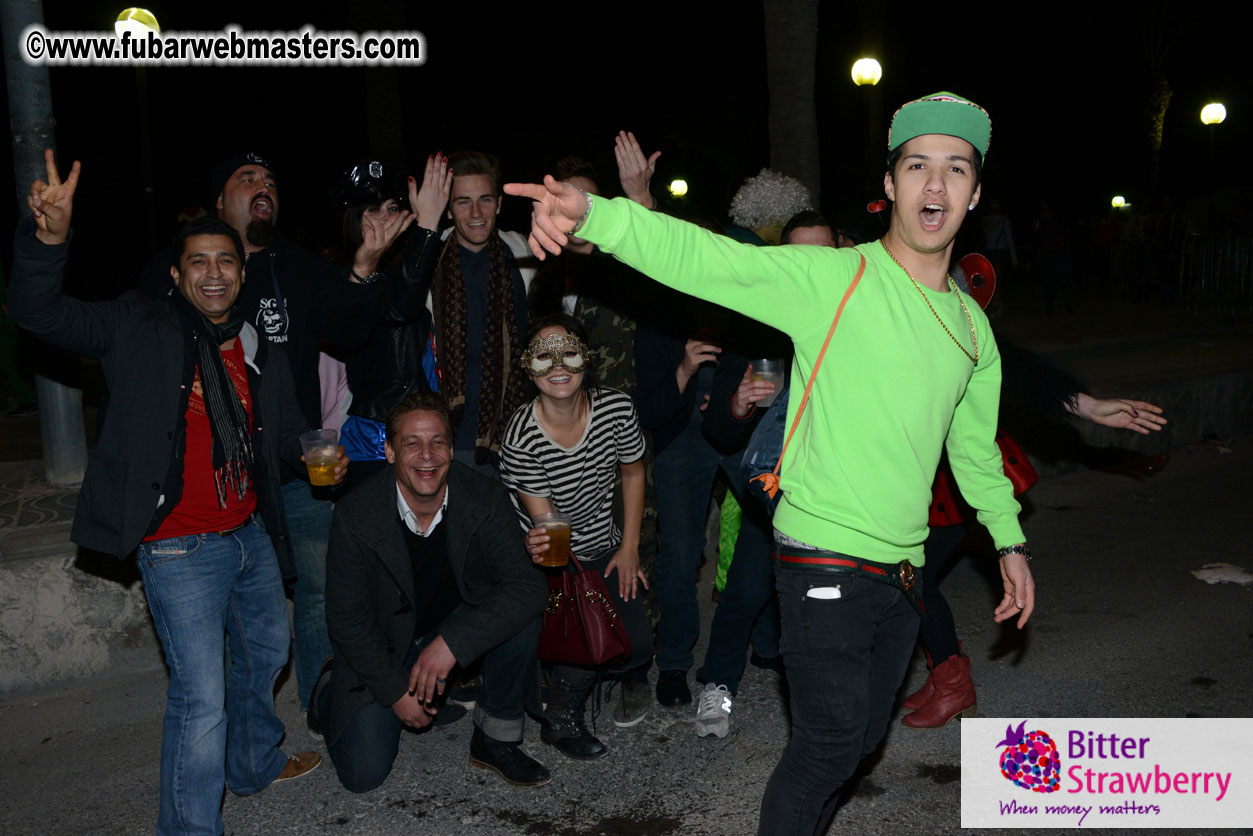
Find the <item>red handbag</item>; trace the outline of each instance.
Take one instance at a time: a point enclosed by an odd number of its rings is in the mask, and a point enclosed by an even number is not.
[[[598,667],[630,656],[631,647],[625,624],[608,594],[603,578],[596,572],[584,570],[573,553],[569,562],[574,568],[546,575],[549,588],[548,602],[543,615],[538,654],[541,659],[563,664]]]

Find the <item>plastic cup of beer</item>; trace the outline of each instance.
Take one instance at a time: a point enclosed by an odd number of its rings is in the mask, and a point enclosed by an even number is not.
[[[537,515],[533,519],[533,525],[545,529],[550,537],[549,550],[542,555],[538,565],[552,567],[563,567],[569,564],[570,552],[571,521],[568,515],[560,512],[551,512]]]
[[[762,358],[751,361],[752,370],[751,379],[755,381],[766,381],[774,384],[774,391],[757,402],[758,406],[769,407],[783,387],[785,377],[784,360],[775,358]]]
[[[318,429],[304,433],[299,438],[308,472],[310,484],[314,486],[328,486],[336,483],[335,470],[337,462],[337,450],[338,432],[333,429]]]

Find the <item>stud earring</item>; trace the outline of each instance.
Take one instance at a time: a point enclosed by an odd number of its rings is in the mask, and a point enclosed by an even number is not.
[[[968,211],[972,211],[976,208],[975,207],[976,204],[972,203],[968,206]]]

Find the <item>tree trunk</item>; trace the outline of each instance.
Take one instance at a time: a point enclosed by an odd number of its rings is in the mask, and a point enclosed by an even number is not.
[[[815,95],[815,67],[817,42],[818,0],[763,0],[769,103],[769,134],[771,154],[771,168],[797,178],[810,192],[816,207],[819,203],[820,167]]]

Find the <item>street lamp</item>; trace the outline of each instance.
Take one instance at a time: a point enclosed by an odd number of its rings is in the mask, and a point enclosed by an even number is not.
[[[1217,102],[1207,104],[1203,107],[1200,114],[1200,118],[1203,123],[1207,125],[1214,125],[1222,123],[1228,114],[1224,105]]]
[[[147,224],[147,238],[150,248],[156,247],[156,202],[151,147],[151,136],[145,67],[142,59],[135,62],[137,99],[139,114],[140,161],[143,179],[145,208]],[[142,45],[151,35],[160,35],[160,26],[154,14],[147,9],[133,7],[122,10],[115,21],[115,33],[119,39],[129,32],[133,41]],[[158,46],[150,57],[159,56]]]
[[[866,178],[862,185],[869,190],[874,188],[877,173],[881,179],[882,168],[878,163],[881,159],[876,152],[879,147],[883,133],[881,129],[883,118],[882,98],[876,86],[882,77],[882,67],[876,59],[864,56],[852,65],[851,76],[855,85],[868,88],[865,95],[866,117],[866,138],[863,148],[863,174]]]
[[[1121,195],[1115,195],[1111,200],[1111,207],[1115,209],[1123,209],[1127,205],[1125,197]]]
[[[682,179],[675,179],[669,184],[668,189],[669,193],[674,197],[679,198],[684,197],[688,191],[688,185],[686,181]]]
[[[149,32],[160,35],[160,28],[154,14],[147,9],[132,7],[124,10],[119,14],[115,22],[115,33],[120,38],[127,32],[131,33],[133,39],[141,39],[146,37]]]
[[[866,57],[858,60],[852,65],[851,75],[853,82],[858,86],[875,85],[882,79],[882,69],[880,63],[874,58]]]
[[[1225,106],[1217,102],[1211,102],[1202,108],[1200,116],[1202,123],[1209,126],[1209,162],[1212,170],[1215,163],[1215,138],[1216,126],[1222,123],[1227,115]]]

